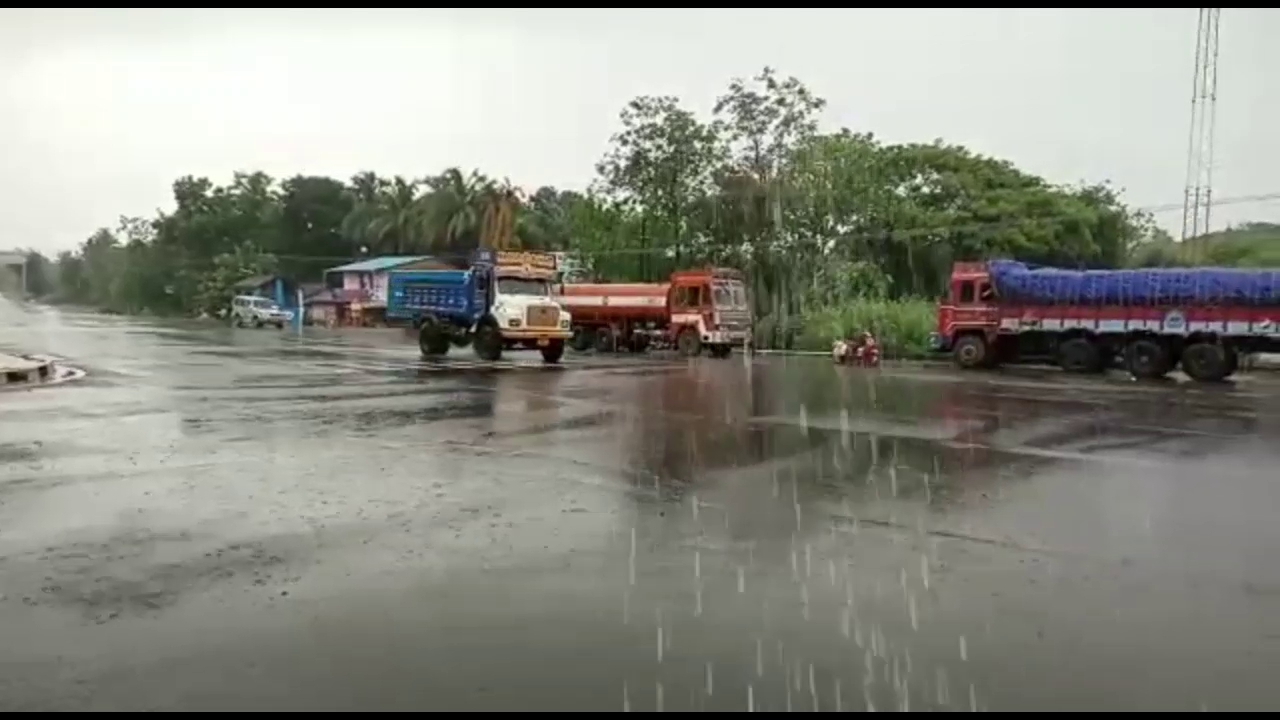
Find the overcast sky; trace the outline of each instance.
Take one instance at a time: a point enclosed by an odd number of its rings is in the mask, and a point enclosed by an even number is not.
[[[624,102],[638,94],[674,94],[705,111],[732,76],[751,75],[767,64],[800,78],[830,102],[823,123],[875,133],[891,141],[927,141],[938,137],[1013,161],[1056,182],[1113,180],[1136,206],[1180,204],[1185,171],[1196,10],[1175,10],[84,10],[0,9],[0,199],[0,247],[69,248],[121,215],[146,215],[170,206],[170,183],[181,174],[206,175],[223,182],[237,169],[261,169],[279,177],[300,173],[346,176],[363,169],[421,177],[450,165],[479,168],[528,187],[544,184],[581,188],[589,182]],[[1280,43],[1280,10],[1224,9],[1222,17],[1215,193],[1222,198],[1280,192]],[[1280,218],[1280,202],[1239,203],[1215,210],[1215,227],[1229,221]],[[1178,227],[1180,210],[1157,215],[1168,228]]]

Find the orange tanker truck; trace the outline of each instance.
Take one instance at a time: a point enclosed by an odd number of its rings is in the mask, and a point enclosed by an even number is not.
[[[742,273],[732,269],[709,268],[674,272],[666,283],[566,283],[560,286],[557,301],[571,313],[573,336],[570,346],[580,352],[595,347],[598,352],[610,352],[621,349],[642,352],[650,347],[674,347],[687,356],[696,356],[705,349],[712,357],[728,357],[734,346],[742,346],[750,340],[752,327],[751,313]]]

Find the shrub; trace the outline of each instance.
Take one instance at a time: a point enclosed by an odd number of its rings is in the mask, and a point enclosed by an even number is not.
[[[891,358],[921,358],[928,355],[928,335],[936,330],[936,306],[934,302],[920,299],[884,300],[867,299],[851,301],[808,313],[802,319],[802,330],[796,340],[796,349],[806,350],[829,351],[835,339],[849,336],[855,332],[869,330],[881,344],[885,356]]]

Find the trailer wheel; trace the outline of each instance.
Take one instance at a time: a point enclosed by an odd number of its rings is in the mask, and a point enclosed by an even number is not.
[[[449,340],[439,327],[434,321],[424,321],[419,330],[419,345],[421,354],[425,358],[444,356],[449,351]]]
[[[1218,382],[1226,378],[1230,373],[1230,365],[1225,348],[1216,343],[1199,342],[1191,345],[1184,349],[1181,359],[1181,366],[1184,372],[1194,380],[1201,382]]]
[[[592,342],[588,329],[582,326],[575,326],[573,330],[573,335],[570,341],[570,347],[576,352],[585,352],[591,348]]]
[[[975,369],[985,366],[988,361],[988,347],[985,339],[982,335],[970,334],[958,337],[953,349],[953,356],[956,364],[963,369]]]
[[[480,359],[489,362],[495,362],[500,360],[503,352],[503,341],[498,327],[493,322],[483,322],[476,331],[473,343],[476,354]]]
[[[565,340],[553,339],[547,345],[540,348],[541,353],[544,363],[549,364],[556,364],[560,362],[565,350]]]
[[[1079,337],[1065,341],[1059,348],[1059,364],[1064,371],[1075,373],[1097,373],[1103,369],[1102,357],[1097,345],[1087,338]]]
[[[609,353],[615,351],[616,341],[613,331],[611,327],[603,327],[598,329],[595,335],[594,344],[596,350],[600,353]]]
[[[1125,360],[1127,369],[1135,378],[1144,379],[1156,379],[1164,376],[1170,371],[1169,357],[1165,347],[1158,341],[1146,338],[1138,338],[1129,343],[1125,351]]]
[[[677,340],[677,348],[681,354],[687,357],[694,357],[700,354],[702,347],[701,340],[697,330],[692,327],[687,327],[679,333]]]

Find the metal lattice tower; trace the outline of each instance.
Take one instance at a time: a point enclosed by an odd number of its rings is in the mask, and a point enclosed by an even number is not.
[[[1199,8],[1199,13],[1191,106],[1191,125],[1189,135],[1187,169],[1181,237],[1183,241],[1205,234],[1209,231],[1210,213],[1212,202],[1212,184],[1217,86],[1217,64],[1219,52],[1219,8]]]

